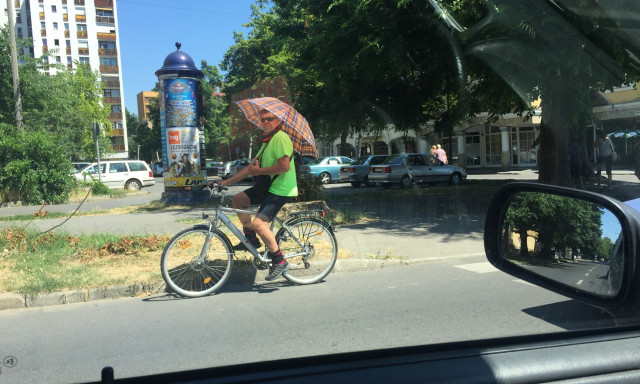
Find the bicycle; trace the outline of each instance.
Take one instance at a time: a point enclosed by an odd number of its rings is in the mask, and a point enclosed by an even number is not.
[[[229,238],[219,227],[224,224],[244,245],[253,256],[253,264],[256,269],[263,270],[271,267],[267,249],[261,254],[231,221],[226,213],[247,213],[255,216],[257,211],[236,209],[223,206],[228,187],[215,185],[210,189],[211,197],[221,195],[221,200],[213,216],[203,213],[203,220],[208,220],[208,224],[195,225],[178,233],[171,238],[164,249],[161,258],[161,270],[163,279],[169,288],[180,295],[188,297],[199,297],[211,294],[222,287],[230,276],[235,253]],[[324,210],[310,210],[292,213],[285,221],[277,217],[271,223],[271,231],[277,223],[279,228],[275,239],[291,268],[282,275],[291,282],[298,284],[311,284],[320,281],[330,273],[336,263],[338,248],[333,226],[323,219]]]

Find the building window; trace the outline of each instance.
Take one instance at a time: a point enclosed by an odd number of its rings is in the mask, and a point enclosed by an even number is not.
[[[54,39],[54,44],[55,46],[59,46],[60,45],[59,43],[59,39]]]
[[[64,23],[64,25],[65,31],[69,31],[69,23]]]
[[[79,62],[82,64],[89,64],[89,58],[87,57],[79,57]]]
[[[99,41],[99,48],[102,49],[116,49],[116,44],[115,42],[107,41]]]
[[[57,8],[56,5],[52,5],[51,8],[52,13],[56,13],[57,12]]]
[[[84,7],[76,7],[75,10],[77,15],[86,15],[86,12]]]
[[[114,105],[111,105],[111,112],[114,113],[121,113],[121,106],[116,104],[112,104]]]
[[[48,46],[47,41],[46,37],[45,39],[44,37],[42,40],[43,47],[44,45],[45,47]]]
[[[117,60],[114,58],[100,58],[100,65],[107,66],[116,66],[117,64]]]
[[[72,58],[69,56],[67,56],[67,62],[68,64],[72,64]]]
[[[53,22],[53,28],[54,30],[58,30],[58,24],[57,22]]]
[[[61,57],[59,56],[55,56],[56,63],[61,63]]]
[[[118,89],[104,89],[104,97],[108,97],[115,98],[120,97],[120,94]]]
[[[70,40],[66,40],[65,43],[66,41],[66,47],[69,48],[71,47]]]
[[[41,24],[41,29],[45,29],[46,27],[46,25],[44,21],[42,21]]]
[[[77,30],[80,31],[85,31],[86,33],[87,29],[87,25],[85,24],[77,24]]]

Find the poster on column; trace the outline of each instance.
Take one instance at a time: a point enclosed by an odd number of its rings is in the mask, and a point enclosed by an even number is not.
[[[163,97],[165,109],[165,151],[167,156],[169,177],[165,179],[165,188],[190,189],[194,187],[202,187],[207,179],[202,177],[199,139],[199,131],[197,127],[196,86],[195,80],[189,79],[176,79],[164,79],[163,86]]]

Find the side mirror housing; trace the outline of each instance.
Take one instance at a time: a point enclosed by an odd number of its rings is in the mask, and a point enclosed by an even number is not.
[[[640,226],[640,213],[630,206],[613,198],[590,192],[542,184],[517,182],[504,185],[494,195],[490,203],[485,222],[484,242],[486,255],[490,263],[502,271],[533,284],[605,310],[617,318],[634,318],[640,311],[640,272],[637,267],[638,241]]]

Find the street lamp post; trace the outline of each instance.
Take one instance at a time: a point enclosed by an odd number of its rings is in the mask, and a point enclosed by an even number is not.
[[[137,160],[140,160],[139,155],[140,149],[140,145],[137,145]]]

